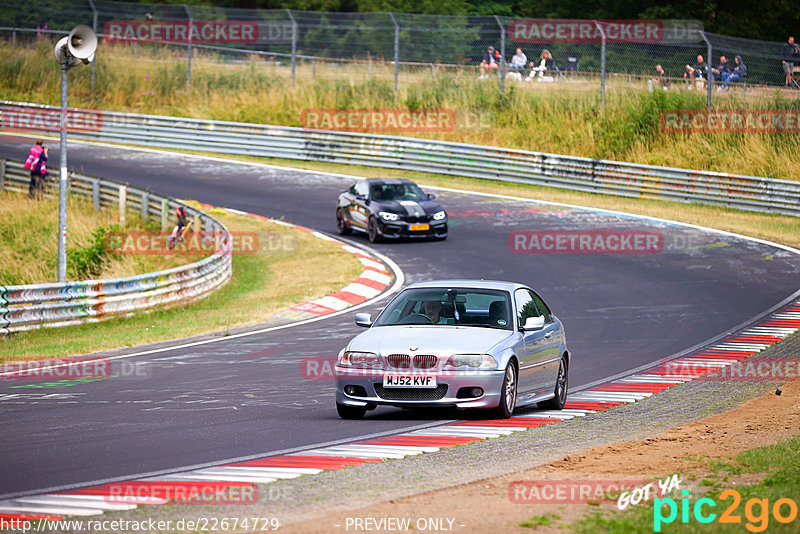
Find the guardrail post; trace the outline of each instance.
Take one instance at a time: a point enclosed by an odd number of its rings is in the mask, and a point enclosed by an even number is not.
[[[316,59],[315,57],[312,61],[312,80],[315,81],[316,79]]]
[[[149,215],[149,201],[150,197],[149,192],[143,190],[141,197],[141,215],[142,223],[146,225]]]
[[[17,32],[15,27],[12,32],[12,49],[14,49],[16,45],[16,36]]]
[[[121,185],[119,188],[118,198],[119,218],[119,225],[126,225],[126,214],[127,192],[127,186]]]
[[[92,197],[93,207],[95,211],[100,211],[100,180],[94,179],[92,182]]]
[[[167,198],[163,198],[161,202],[161,231],[164,232],[168,231],[169,217],[169,202]]]
[[[194,234],[194,240],[198,239],[201,234],[202,228],[202,219],[199,214],[195,214],[193,224],[192,230]]]
[[[4,159],[0,159],[0,191],[2,191],[4,186],[5,177],[6,165],[6,160]]]
[[[291,58],[291,65],[292,87],[295,88],[296,74],[296,59],[297,37],[297,29],[298,29],[296,21],[290,9],[285,9],[291,21],[292,25],[292,35]]]
[[[391,18],[395,28],[394,37],[394,64],[395,68],[394,73],[394,92],[397,96],[398,87],[399,65],[399,26],[392,12],[388,13]]]

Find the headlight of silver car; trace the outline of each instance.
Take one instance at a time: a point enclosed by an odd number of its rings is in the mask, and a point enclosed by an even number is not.
[[[497,362],[490,354],[457,354],[450,357],[445,365],[445,368],[462,369],[497,369]]]
[[[356,351],[349,351],[344,353],[339,360],[338,365],[345,367],[376,368],[380,368],[381,366],[377,355],[373,353]]]
[[[446,212],[443,210],[438,212],[433,215],[433,220],[444,220],[446,217]]]
[[[379,212],[379,216],[383,219],[387,221],[395,221],[399,220],[399,215],[394,213],[386,212]]]

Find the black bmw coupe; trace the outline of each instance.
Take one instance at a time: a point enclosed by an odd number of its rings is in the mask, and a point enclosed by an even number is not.
[[[339,195],[336,216],[339,235],[348,235],[353,229],[366,232],[371,242],[376,242],[382,239],[419,238],[446,239],[448,230],[446,211],[433,201],[434,195],[424,193],[414,182],[405,179],[387,178],[372,178],[357,182]]]

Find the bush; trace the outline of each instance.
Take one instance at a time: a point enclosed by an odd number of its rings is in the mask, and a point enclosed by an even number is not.
[[[107,240],[107,236],[112,233],[119,232],[119,226],[114,224],[107,227],[101,226],[93,230],[90,242],[87,246],[67,250],[68,265],[71,279],[84,279],[93,278],[99,276],[102,271],[103,266],[108,257],[108,251],[106,247]]]

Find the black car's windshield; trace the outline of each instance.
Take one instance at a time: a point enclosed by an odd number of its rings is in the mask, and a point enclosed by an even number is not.
[[[389,184],[374,185],[370,187],[370,196],[372,200],[381,201],[418,201],[427,200],[427,196],[421,191],[419,187],[412,183],[393,183]]]
[[[452,325],[485,327],[510,330],[514,327],[511,319],[511,306],[509,294],[505,291],[488,289],[441,287],[443,288],[429,288],[407,289],[395,298],[380,315],[375,322],[375,326],[406,325]]]

